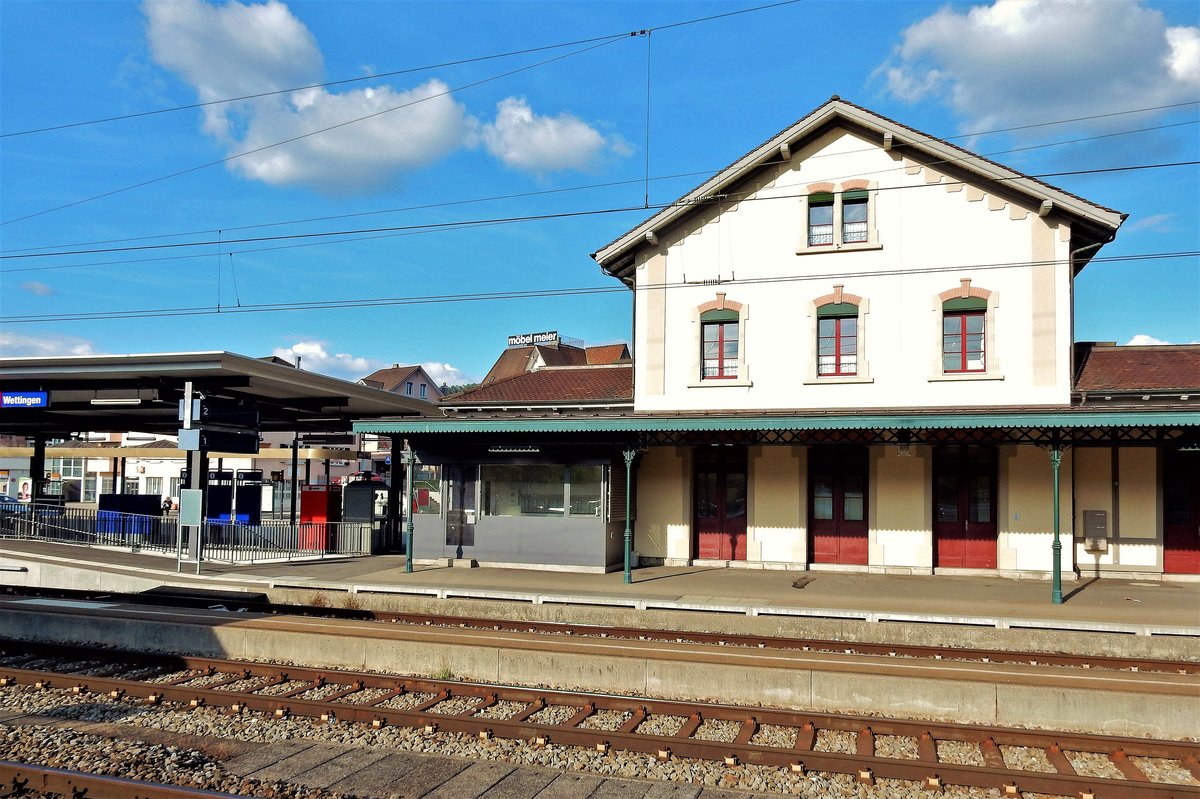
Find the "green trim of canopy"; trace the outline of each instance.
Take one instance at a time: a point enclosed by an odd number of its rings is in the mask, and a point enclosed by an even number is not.
[[[396,434],[550,433],[597,432],[635,433],[642,432],[762,431],[769,430],[859,430],[882,429],[905,430],[994,428],[1168,428],[1200,426],[1200,410],[1193,411],[1102,412],[1090,411],[1040,412],[881,414],[838,414],[802,416],[619,416],[532,418],[445,418],[418,420],[369,420],[354,422],[353,428],[356,433]]]

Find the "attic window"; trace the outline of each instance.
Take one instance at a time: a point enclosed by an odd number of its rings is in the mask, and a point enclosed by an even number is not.
[[[808,206],[808,246],[831,246],[834,242],[834,196],[830,194],[814,194],[809,197]]]
[[[868,193],[864,190],[844,192],[842,196],[842,243],[866,243],[868,239]]]

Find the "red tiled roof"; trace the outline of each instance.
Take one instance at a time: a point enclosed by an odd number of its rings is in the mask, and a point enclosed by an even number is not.
[[[361,379],[362,384],[381,387],[385,390],[392,391],[421,367],[413,365],[411,366],[396,366],[380,369]]]
[[[538,345],[534,347],[540,355],[545,366],[569,366],[584,365],[588,363],[586,352],[578,347],[561,344],[557,347],[551,347]]]
[[[492,382],[454,396],[443,404],[471,406],[486,404],[549,404],[608,403],[633,402],[633,366],[579,366],[539,369]]]
[[[1082,392],[1115,392],[1170,391],[1200,392],[1200,345],[1185,345],[1123,346],[1093,345],[1082,348],[1075,390]]]
[[[595,346],[586,348],[587,363],[593,365],[614,363],[621,360],[628,360],[630,356],[627,345],[623,344],[618,344]]]
[[[482,384],[487,385],[496,381],[511,378],[528,371],[532,362],[536,360],[533,356],[537,353],[546,367],[583,365],[590,363],[587,353],[582,349],[569,345],[561,345],[554,347],[539,345],[515,347],[504,350],[496,362],[483,379]]]

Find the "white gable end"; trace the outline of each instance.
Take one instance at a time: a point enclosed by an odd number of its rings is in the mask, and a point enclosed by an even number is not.
[[[964,168],[896,147],[889,151],[867,132],[840,126],[818,135],[709,198],[704,205],[656,232],[657,246],[645,246],[635,255],[636,403],[638,410],[736,410],[1068,405],[1069,398],[1070,301],[1069,221],[1055,212],[1040,216],[1037,201],[1001,182],[963,181]],[[819,316],[833,306],[856,310],[854,322],[841,322],[837,375],[821,365],[820,354],[829,350],[829,337],[820,335]],[[720,334],[724,364],[705,358],[705,321],[723,313],[713,303],[736,307],[737,324],[707,322],[710,338]],[[945,325],[976,314],[963,325],[983,325],[979,333],[963,329],[947,340]],[[955,346],[971,350],[956,370],[946,368]]]

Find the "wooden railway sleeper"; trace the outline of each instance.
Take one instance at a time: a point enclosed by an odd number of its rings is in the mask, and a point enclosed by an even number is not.
[[[796,750],[807,751],[812,751],[814,747],[817,735],[817,731],[813,722],[806,722],[802,727],[798,729],[796,741],[793,748]]]
[[[856,754],[860,757],[871,757],[875,756],[875,737],[870,727],[868,726],[863,728],[857,733],[856,742]]]
[[[520,722],[524,721],[531,716],[545,708],[547,704],[544,698],[539,697],[528,705],[525,709],[516,714],[506,721],[515,722]]]
[[[648,716],[646,708],[642,707],[634,710],[629,718],[619,727],[618,732],[624,734],[632,733],[645,721]]]
[[[1058,744],[1054,743],[1045,748],[1045,752],[1048,760],[1057,773],[1065,775],[1076,775],[1077,773],[1075,769]]]
[[[938,754],[936,740],[927,732],[921,735],[917,740],[918,752],[918,758],[923,761],[935,763],[938,762]]]
[[[1123,775],[1128,780],[1136,782],[1148,782],[1150,781],[1146,774],[1132,761],[1128,757],[1123,750],[1118,749],[1108,755],[1109,760]]]
[[[694,734],[704,721],[703,716],[700,712],[695,712],[688,717],[673,737],[682,738],[689,738]]]
[[[413,712],[424,712],[437,705],[447,700],[451,697],[451,691],[447,688],[437,693],[434,697],[419,704],[413,708]]]
[[[753,737],[758,732],[759,726],[756,717],[750,717],[743,722],[736,737],[734,743],[738,745],[749,745]]]
[[[585,705],[561,726],[570,727],[577,727],[584,721],[596,712],[596,708],[595,703],[590,702]]]

